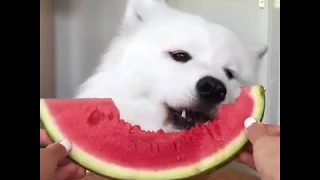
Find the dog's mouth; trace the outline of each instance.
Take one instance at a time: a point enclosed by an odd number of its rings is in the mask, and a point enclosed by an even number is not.
[[[168,109],[169,117],[170,120],[174,126],[176,128],[181,130],[182,129],[186,129],[188,130],[196,126],[197,125],[205,124],[210,121],[211,121],[215,118],[217,110],[216,112],[215,108],[208,112],[204,112],[192,109],[184,109],[178,110],[169,107]]]

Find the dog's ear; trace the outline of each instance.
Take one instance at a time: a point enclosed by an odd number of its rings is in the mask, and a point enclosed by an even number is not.
[[[160,11],[162,11],[167,7],[166,0],[128,0],[128,1],[123,19],[122,24],[124,29],[130,29],[134,28],[138,26],[145,21],[146,21]]]
[[[253,53],[254,58],[258,60],[261,60],[265,55],[268,51],[268,45],[264,44],[254,43],[256,44],[251,45],[251,50],[250,48],[252,55]]]
[[[268,45],[259,43],[255,43],[247,42],[243,44],[247,48],[248,55],[247,59],[244,60],[243,63],[239,63],[241,64],[239,65],[244,67],[240,69],[244,69],[240,75],[239,80],[240,78],[241,83],[245,84],[246,85],[252,85],[256,83],[258,79],[256,79],[257,76],[261,67],[262,60],[263,58],[266,54],[268,50]]]

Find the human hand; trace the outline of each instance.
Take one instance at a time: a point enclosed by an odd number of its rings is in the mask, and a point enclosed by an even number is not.
[[[280,126],[272,125],[265,125],[261,123],[257,122],[252,118],[250,118],[245,121],[245,124],[247,135],[252,145],[247,151],[243,153],[238,157],[238,161],[242,162],[252,168],[257,170],[257,171],[263,179],[279,179],[280,173]]]
[[[79,179],[83,178],[86,174],[85,169],[75,164],[70,160],[66,158],[69,150],[71,149],[71,143],[66,140],[62,141],[59,143],[53,143],[47,135],[45,131],[40,129],[40,145],[49,145],[45,148],[40,149],[40,180],[72,180]]]
[[[237,161],[241,163],[246,165],[254,170],[256,170],[255,163],[254,165],[253,152],[253,148],[251,143],[245,148],[244,152],[241,153],[236,160]],[[266,124],[264,125],[268,133],[268,135],[275,136],[280,136],[280,126],[278,125],[268,125]]]

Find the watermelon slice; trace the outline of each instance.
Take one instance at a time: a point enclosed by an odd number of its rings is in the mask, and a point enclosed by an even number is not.
[[[234,104],[222,106],[219,111],[219,117],[206,125],[202,125],[191,129],[173,133],[165,133],[161,130],[157,132],[149,132],[141,130],[138,126],[132,126],[119,118],[119,114],[118,110],[111,99],[40,99],[40,118],[49,135],[55,142],[67,137],[73,144],[73,148],[70,153],[70,157],[89,170],[101,175],[117,179],[182,179],[197,175],[204,172],[209,172],[230,160],[245,145],[247,141],[243,125],[245,119],[249,117],[253,117],[258,120],[262,121],[265,105],[265,101],[264,90],[262,86],[254,86],[250,87],[243,87],[240,95]]]

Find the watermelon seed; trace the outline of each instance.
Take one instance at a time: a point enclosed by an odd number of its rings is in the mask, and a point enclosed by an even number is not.
[[[105,118],[105,114],[96,108],[92,113],[90,113],[89,117],[87,119],[87,123],[90,125],[96,125],[100,123],[100,121],[104,119]]]

